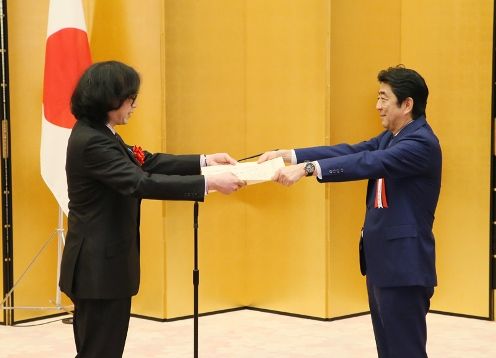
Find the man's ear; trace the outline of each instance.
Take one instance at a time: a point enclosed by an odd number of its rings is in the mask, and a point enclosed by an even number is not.
[[[413,105],[414,103],[413,98],[409,97],[408,97],[403,101],[402,106],[404,108],[404,112],[405,114],[410,113],[413,111]]]

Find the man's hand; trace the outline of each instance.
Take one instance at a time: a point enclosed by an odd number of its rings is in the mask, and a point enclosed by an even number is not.
[[[278,169],[271,180],[286,186],[289,186],[295,183],[301,179],[301,178],[307,176],[304,167],[305,163],[300,163],[300,164],[288,166]]]
[[[237,162],[236,160],[232,158],[229,154],[225,153],[214,153],[216,154],[212,154],[206,155],[206,161],[207,166],[221,165],[230,164],[236,164]]]
[[[208,177],[207,182],[208,188],[208,192],[215,190],[221,193],[226,194],[230,194],[233,192],[238,190],[244,186],[246,186],[246,181],[240,180],[237,176],[230,172],[223,173],[214,175]]]
[[[268,151],[261,155],[257,162],[257,163],[261,163],[278,157],[282,157],[285,163],[291,163],[291,150],[278,150],[276,151]]]

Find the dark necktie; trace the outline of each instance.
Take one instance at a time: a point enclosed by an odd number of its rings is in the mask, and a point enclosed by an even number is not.
[[[120,144],[124,144],[123,140],[122,139],[118,133],[116,132],[115,131],[115,136],[116,138]]]
[[[124,142],[121,136],[116,132],[115,135],[116,138],[120,144],[126,151],[129,154],[133,153],[132,152],[132,151]]]

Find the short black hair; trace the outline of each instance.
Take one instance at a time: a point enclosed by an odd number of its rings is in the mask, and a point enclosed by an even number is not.
[[[422,76],[414,70],[406,68],[402,65],[399,65],[380,71],[377,77],[379,82],[388,84],[397,98],[398,102],[400,106],[406,98],[411,97],[413,100],[412,119],[415,119],[422,115],[425,115],[425,112],[429,91],[426,83]]]
[[[136,70],[126,64],[116,61],[97,62],[87,68],[79,80],[71,97],[71,111],[78,120],[82,118],[95,122],[106,123],[108,119],[108,112],[117,109],[123,104],[126,99],[137,95],[140,84],[140,77]]]

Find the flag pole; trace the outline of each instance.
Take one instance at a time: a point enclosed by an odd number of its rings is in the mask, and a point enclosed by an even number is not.
[[[65,236],[63,224],[63,211],[61,206],[59,204],[58,211],[58,223],[56,231],[57,231],[57,273],[55,303],[56,307],[61,307],[61,291],[59,285],[61,266],[62,254],[65,243]]]
[[[19,277],[14,283],[12,287],[0,303],[0,308],[4,310],[26,309],[27,310],[51,310],[49,309],[63,310],[69,314],[73,314],[70,310],[74,305],[62,306],[61,291],[58,284],[60,276],[60,267],[64,243],[65,243],[65,237],[63,225],[63,211],[59,205],[58,227],[57,228],[44,243],[36,254],[28,264],[25,270],[21,273]],[[58,247],[57,272],[57,276],[55,301],[51,300],[48,301],[54,305],[52,306],[19,306],[5,305],[6,302],[10,303],[12,301],[11,297],[14,291],[28,272],[32,269],[32,267],[36,262],[38,258],[46,249],[55,236],[55,233],[57,235]],[[64,319],[63,323],[70,323],[70,320]]]

